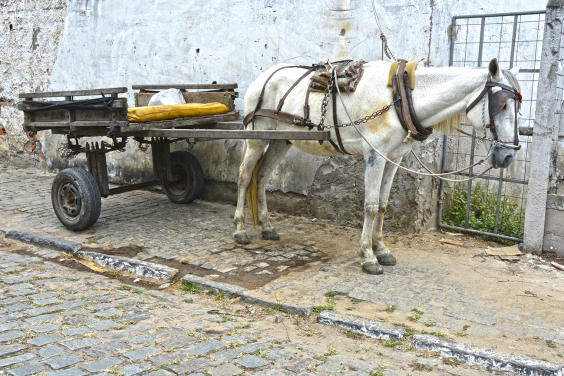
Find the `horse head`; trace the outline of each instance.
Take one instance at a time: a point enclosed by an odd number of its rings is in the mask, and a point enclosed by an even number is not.
[[[508,70],[500,70],[496,57],[490,61],[488,69],[488,77],[480,93],[473,96],[467,108],[467,119],[473,126],[477,135],[484,135],[484,145],[489,152],[489,163],[495,168],[506,168],[515,160],[519,149],[519,131],[517,119],[521,101],[520,86],[516,76],[519,71],[519,67]]]

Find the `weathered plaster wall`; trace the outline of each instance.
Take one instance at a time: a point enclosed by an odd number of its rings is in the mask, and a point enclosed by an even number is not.
[[[554,252],[561,256],[564,256],[564,195],[559,195],[551,194],[547,196],[547,205],[543,243],[543,250]]]
[[[37,148],[37,154],[23,153],[23,145],[28,140],[22,130],[23,114],[16,109],[19,92],[45,91],[50,90],[51,86],[50,78],[57,56],[60,41],[65,21],[67,0],[44,0],[40,1],[16,0],[0,0],[0,97],[8,101],[9,105],[3,106],[0,116],[0,124],[7,130],[7,136],[0,136],[0,159],[4,159],[15,165],[25,166],[37,164],[47,168],[45,160],[41,155],[41,148]]]
[[[69,0],[67,8],[63,0],[1,1],[0,18],[4,23],[0,48],[1,70],[10,83],[2,94],[14,100],[18,92],[32,90],[63,90],[143,84],[237,82],[242,99],[248,86],[263,70],[279,62],[308,64],[329,59],[360,58],[368,61],[382,59],[381,44],[370,0],[322,0],[314,2],[295,1],[245,0],[239,2],[162,0],[157,2],[110,0]],[[272,208],[358,225],[362,218],[364,184],[362,160],[355,157],[328,158],[311,156],[293,149],[274,173],[268,187]],[[449,30],[452,15],[509,11],[537,10],[545,6],[523,0],[496,2],[480,0],[474,2],[426,0],[374,0],[392,50],[396,56],[422,61],[427,66],[448,66]],[[387,229],[414,231],[434,226],[437,184],[430,179],[417,177],[400,172],[391,196],[386,224]],[[207,198],[233,199],[233,184],[236,180],[241,148],[241,141],[217,141],[197,145],[193,150],[203,165],[207,180],[218,183],[208,185]],[[151,163],[149,155],[132,142],[125,153],[114,153],[109,161],[110,174],[117,181],[132,181],[148,176]],[[20,164],[23,139],[20,130],[21,116],[13,107],[0,115],[0,120],[9,131],[9,139],[0,140],[0,156]],[[439,169],[443,137],[436,135],[416,147],[425,162],[434,169]],[[57,152],[63,139],[45,133],[42,137],[46,164],[59,169],[67,164]],[[10,17],[21,17],[17,37],[6,32]],[[406,158],[404,165],[415,168],[414,159]],[[33,38],[36,27],[41,28],[36,44]],[[236,103],[240,111],[243,103],[240,98]],[[4,61],[10,61],[10,68],[4,68]]]

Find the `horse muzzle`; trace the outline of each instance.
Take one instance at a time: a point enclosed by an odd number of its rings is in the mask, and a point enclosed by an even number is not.
[[[506,148],[497,146],[493,146],[493,151],[489,159],[490,164],[495,168],[506,168],[515,160],[517,155],[518,149],[514,148]]]

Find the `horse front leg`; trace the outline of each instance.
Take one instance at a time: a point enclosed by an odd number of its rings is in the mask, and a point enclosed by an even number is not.
[[[365,193],[364,216],[364,221],[363,228],[360,240],[359,254],[363,271],[369,274],[382,274],[383,270],[374,254],[372,247],[372,237],[374,222],[379,209],[379,201],[380,189],[385,163],[384,159],[371,154],[369,158],[365,159]]]
[[[372,247],[376,257],[380,265],[392,266],[396,264],[396,259],[384,244],[383,237],[383,223],[385,214],[387,209],[387,205],[389,196],[393,182],[394,177],[397,171],[397,167],[390,163],[386,163],[381,183],[379,201],[379,209],[376,218],[373,236]],[[394,162],[398,164],[401,162],[402,158],[398,158]]]
[[[258,210],[258,222],[261,227],[262,237],[265,240],[279,240],[279,237],[276,231],[271,224],[267,206],[265,189],[270,175],[286,154],[292,145],[284,140],[271,140],[264,156],[260,163],[258,171],[257,196]]]
[[[248,236],[244,225],[245,211],[245,201],[246,189],[252,177],[252,172],[266,145],[266,142],[261,140],[246,140],[241,165],[239,169],[238,188],[237,206],[234,217],[234,223],[236,226],[236,231],[233,236],[236,242],[240,244],[249,244],[250,240]]]

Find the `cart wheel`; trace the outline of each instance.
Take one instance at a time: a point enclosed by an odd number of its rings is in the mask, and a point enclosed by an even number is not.
[[[200,196],[203,188],[203,171],[197,159],[190,153],[186,151],[177,151],[171,153],[171,167],[173,176],[179,176],[178,180],[164,185],[163,189],[168,198],[173,202],[182,204],[191,202]]]
[[[53,181],[51,195],[53,207],[56,215],[62,224],[67,228],[74,231],[82,230],[90,227],[98,220],[101,210],[101,196],[97,185],[93,177],[86,170],[79,168],[69,168],[59,172]]]

